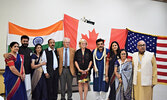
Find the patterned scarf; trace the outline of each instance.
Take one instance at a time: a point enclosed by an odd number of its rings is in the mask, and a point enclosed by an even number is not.
[[[106,49],[104,48],[104,50],[103,53],[100,59],[97,58],[97,48],[94,50],[94,53],[93,53],[93,62],[94,62],[94,67],[95,67],[95,77],[98,77],[98,69],[95,61],[95,58],[97,61],[99,61],[103,59],[104,60],[103,81],[105,81],[105,63],[106,63],[106,56],[108,56],[106,55]],[[103,58],[104,58],[104,59]]]

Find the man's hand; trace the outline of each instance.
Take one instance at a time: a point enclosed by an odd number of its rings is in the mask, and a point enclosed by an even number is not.
[[[47,73],[45,73],[45,77],[48,78],[50,78],[50,75]]]
[[[156,85],[152,85],[152,89],[154,86]]]
[[[10,57],[11,55],[9,53],[5,53],[4,55],[3,53],[3,56],[5,59]]]
[[[127,57],[127,61],[130,62],[133,60],[129,58],[128,59]]]

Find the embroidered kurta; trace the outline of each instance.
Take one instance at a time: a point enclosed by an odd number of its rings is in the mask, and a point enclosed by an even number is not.
[[[134,85],[134,96],[135,100],[152,100],[153,92],[153,90],[152,86],[142,86],[141,83],[141,73],[139,70],[137,73],[137,85]],[[157,83],[157,69],[156,60],[154,56],[153,55],[151,62],[153,67],[152,70],[152,85],[156,85]],[[139,54],[139,58],[141,62],[142,60],[142,56],[144,55]],[[141,68],[141,64],[139,62],[138,66],[138,70],[142,69]],[[134,62],[132,61],[133,66],[134,64]]]
[[[95,61],[97,66],[98,72],[98,77],[95,77],[95,70],[93,73],[93,90],[97,92],[104,91],[102,92],[107,92],[108,91],[108,87],[106,82],[105,81],[104,79],[103,81],[104,69],[105,71],[104,60],[104,56],[103,59],[99,61],[96,59]],[[100,52],[98,49],[96,54],[98,59],[100,59],[102,57],[103,53],[104,52]],[[106,48],[105,47],[106,51],[106,56],[108,53],[110,51]],[[94,54],[94,49],[93,52]]]

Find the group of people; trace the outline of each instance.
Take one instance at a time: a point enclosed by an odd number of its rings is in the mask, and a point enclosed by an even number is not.
[[[16,42],[11,42],[10,47],[11,52],[4,54],[6,65],[4,76],[4,80],[7,100],[57,100],[58,96],[59,79],[60,81],[60,86],[61,100],[66,100],[65,95],[67,86],[67,100],[72,100],[72,85],[73,77],[77,76],[78,87],[80,98],[80,100],[87,100],[87,96],[90,79],[91,71],[93,67],[93,89],[96,95],[96,100],[133,100],[131,99],[140,100],[152,100],[153,86],[157,84],[157,71],[156,60],[153,53],[146,51],[146,43],[142,40],[139,41],[137,45],[138,52],[133,54],[132,59],[128,59],[128,52],[124,49],[120,49],[119,45],[115,40],[111,44],[110,49],[104,48],[104,40],[100,38],[96,40],[96,48],[92,51],[86,48],[88,44],[86,40],[82,38],[79,42],[79,47],[81,48],[75,51],[74,49],[69,47],[70,43],[70,39],[66,37],[63,40],[63,47],[55,49],[55,39],[48,39],[48,48],[42,51],[42,44],[35,44],[34,52],[28,47],[29,41],[29,37],[24,34],[21,38],[21,42],[22,46],[19,47],[19,44]],[[109,97],[105,96],[110,88]]]

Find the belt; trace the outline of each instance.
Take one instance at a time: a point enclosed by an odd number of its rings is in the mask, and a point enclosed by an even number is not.
[[[63,66],[63,68],[69,68],[71,66]]]

